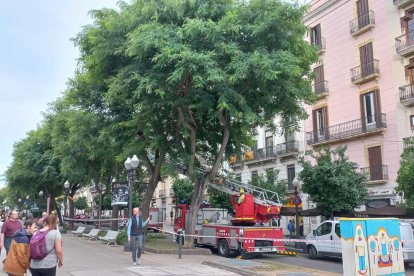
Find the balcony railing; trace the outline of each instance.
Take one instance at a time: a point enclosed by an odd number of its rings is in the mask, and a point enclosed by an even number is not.
[[[369,12],[361,16],[354,19],[349,22],[350,28],[350,34],[354,36],[362,33],[366,31],[375,26],[375,14],[373,11],[369,11]]]
[[[413,148],[414,146],[414,136],[410,137],[403,138],[403,144],[404,150],[408,149],[409,148]]]
[[[271,158],[276,158],[277,150],[276,152],[276,147],[264,147],[266,148],[262,148],[253,150],[253,159],[247,160],[245,161],[258,160],[259,160]]]
[[[400,102],[405,105],[408,106],[413,105],[414,103],[414,84],[411,84],[407,85],[399,87],[399,92]]]
[[[166,197],[166,190],[164,189],[160,190],[159,191],[159,197],[161,198],[162,197]]]
[[[368,81],[374,79],[372,78],[378,77],[380,72],[379,67],[379,60],[375,59],[371,61],[351,69],[351,81],[355,84],[360,84]]]
[[[276,147],[277,149],[277,155],[281,155],[284,156],[293,154],[298,153],[299,149],[299,145],[298,141],[289,141],[277,145]]]
[[[369,182],[374,181],[383,181],[388,180],[388,170],[387,165],[379,165],[377,166],[372,166],[364,168],[361,168],[361,173],[366,176],[366,180]]]
[[[414,0],[393,0],[393,4],[399,8],[402,8],[406,6],[414,3]]]
[[[414,52],[414,29],[407,33],[409,34],[404,34],[396,38],[395,39],[395,44],[397,53],[403,56],[406,56]]]
[[[386,115],[381,113],[382,114],[376,114],[372,116],[362,118],[340,124],[324,128],[319,129],[313,132],[307,132],[307,144],[310,145],[325,143],[328,143],[332,141],[342,140],[357,136],[362,136],[372,132],[375,132],[380,130],[386,128]]]
[[[324,37],[322,37],[321,36],[320,41],[316,41],[312,43],[312,47],[313,45],[316,49],[317,48],[318,53],[324,52],[326,49],[326,41]]]
[[[328,81],[324,80],[325,81],[319,82],[314,84],[314,93],[318,95],[326,93],[329,93]]]

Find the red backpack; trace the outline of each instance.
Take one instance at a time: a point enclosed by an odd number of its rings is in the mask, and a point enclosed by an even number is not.
[[[52,250],[48,252],[46,246],[46,236],[49,231],[50,230],[42,232],[39,229],[33,236],[30,241],[30,258],[36,260],[40,260],[46,257],[53,249]]]

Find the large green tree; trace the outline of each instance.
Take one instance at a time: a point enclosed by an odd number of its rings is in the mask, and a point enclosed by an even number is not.
[[[328,148],[323,148],[310,155],[311,159],[307,160],[301,158],[300,163],[304,169],[299,173],[299,177],[303,183],[302,191],[308,194],[310,199],[329,216],[333,217],[333,212],[338,211],[343,211],[352,212],[358,207],[365,203],[367,198],[367,188],[363,183],[366,178],[359,170],[358,164],[350,161],[346,154],[346,147],[339,147],[332,150]]]
[[[406,201],[406,205],[412,207],[414,203],[414,142],[411,147],[407,147],[404,151],[401,156],[401,161],[400,168],[398,172],[397,183],[398,183],[397,192],[403,192]]]
[[[161,168],[167,153],[171,162],[178,160],[188,165],[187,173],[195,184],[191,209],[186,230],[193,234],[198,209],[208,179],[216,175],[226,153],[233,153],[245,146],[251,146],[255,127],[261,125],[270,127],[274,130],[296,128],[298,120],[307,117],[302,103],[310,103],[313,98],[310,87],[310,65],[318,59],[313,48],[302,39],[307,30],[301,21],[306,8],[278,1],[270,0],[237,1],[233,0],[207,1],[203,0],[190,0],[176,1],[138,0],[129,5],[121,1],[119,11],[103,10],[93,12],[95,19],[94,24],[85,28],[75,41],[81,50],[81,69],[76,81],[87,79],[87,88],[78,93],[83,103],[90,103],[91,108],[106,111],[114,123],[114,128],[126,143],[120,158],[137,151],[146,165],[150,180],[144,200],[144,216],[156,186],[161,177]],[[273,125],[273,118],[278,115],[281,119],[281,126]],[[187,246],[192,246],[188,239]]]

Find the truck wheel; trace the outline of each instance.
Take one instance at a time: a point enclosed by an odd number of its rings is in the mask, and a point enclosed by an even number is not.
[[[312,245],[310,245],[308,250],[309,258],[312,259],[316,259],[317,255],[317,251],[315,247]]]
[[[218,243],[218,252],[220,256],[227,257],[230,255],[230,248],[226,240],[224,239],[220,239]]]

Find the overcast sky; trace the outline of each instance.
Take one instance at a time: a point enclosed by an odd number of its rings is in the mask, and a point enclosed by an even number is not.
[[[76,60],[79,55],[78,49],[74,47],[70,39],[80,32],[83,26],[92,22],[92,18],[88,15],[88,11],[105,7],[116,8],[116,0],[0,0],[0,7],[0,185],[4,185],[4,180],[2,176],[12,160],[11,156],[14,143],[24,138],[27,132],[36,128],[37,124],[42,120],[41,112],[47,110],[47,104],[57,99],[65,88],[67,79],[72,76],[77,64]]]

